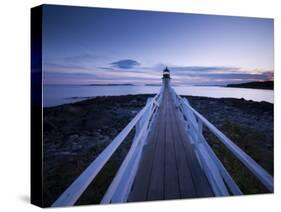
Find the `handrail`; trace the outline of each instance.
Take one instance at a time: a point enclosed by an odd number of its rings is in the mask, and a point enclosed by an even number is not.
[[[202,134],[203,125],[199,122],[196,119],[192,112],[185,107],[182,101],[188,101],[185,99],[181,99],[172,88],[171,90],[173,97],[174,101],[179,109],[183,116],[183,123],[186,123],[185,128],[187,132],[186,136],[188,136],[192,145],[193,145],[195,154],[201,167],[207,178],[210,185],[215,196],[228,196],[230,195],[229,191],[234,194],[241,194],[241,193],[238,187],[231,177],[228,177],[226,170],[221,167],[219,162],[212,150],[209,149],[207,143],[204,138]]]
[[[149,108],[158,101],[154,100],[159,100],[161,91],[153,99],[153,100],[148,103],[129,123],[112,141],[99,155],[80,175],[59,197],[52,205],[52,207],[66,206],[70,206],[75,204],[75,203],[86,189],[89,185],[95,178],[116,150],[120,145],[142,117]]]
[[[130,149],[122,163],[117,173],[112,181],[103,198],[101,202],[103,204],[114,202],[123,202],[127,201],[128,195],[127,191],[131,189],[132,184],[129,182],[132,182],[134,177],[135,173],[131,168],[137,168],[140,157],[134,158],[136,155],[140,156],[144,144],[144,140],[148,132],[149,124],[151,120],[150,119],[155,110],[159,107],[157,101],[154,99],[150,101],[155,101],[155,106],[151,108],[153,109],[146,111],[150,113],[144,118],[146,118],[142,125],[141,131],[137,133],[135,139],[134,139]],[[154,105],[148,104],[152,106]],[[130,167],[130,163],[132,164]]]
[[[273,177],[263,168],[247,154],[219,130],[202,115],[193,108],[187,101],[183,101],[183,98],[179,96],[175,93],[181,104],[181,105],[185,107],[194,114],[196,118],[214,134],[219,140],[221,142],[233,153],[235,157],[239,159],[250,171],[255,176],[256,176],[263,185],[271,192],[273,192]]]
[[[241,195],[243,194],[238,186],[211,148],[206,140],[203,135],[203,124],[200,120],[196,119],[195,115],[186,107],[185,108],[183,103],[179,103],[178,101],[184,101],[189,104],[187,99],[180,99],[179,98],[174,91],[175,102],[178,103],[177,105],[181,111],[183,116],[186,118],[183,120],[186,124],[185,128],[187,132],[191,142],[195,146],[194,150],[197,157],[200,165],[205,173],[216,196],[225,196],[230,194],[224,189],[226,185],[228,189],[233,195]],[[208,167],[213,167],[212,169],[208,168],[212,171],[207,170]],[[209,160],[205,155],[205,154],[209,155]],[[212,181],[221,181],[216,183]]]

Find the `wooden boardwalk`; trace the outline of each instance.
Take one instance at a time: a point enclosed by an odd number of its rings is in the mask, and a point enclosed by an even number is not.
[[[144,147],[137,173],[135,179],[128,201],[135,201],[158,200],[186,198],[201,197],[209,197],[214,195],[205,175],[202,171],[191,144],[186,134],[179,112],[174,103],[171,95],[169,86],[164,86],[163,99],[153,124],[150,129],[154,129],[149,133],[147,143]]]

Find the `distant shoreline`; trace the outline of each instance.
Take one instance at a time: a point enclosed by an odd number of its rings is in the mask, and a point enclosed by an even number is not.
[[[161,86],[131,86],[129,85],[121,86],[67,86],[53,85],[55,86],[46,86],[44,89],[44,97],[43,95],[44,103],[44,107],[56,106],[68,103],[77,102],[85,99],[89,99],[98,96],[111,96],[143,94],[155,94],[159,92]],[[259,102],[261,101],[274,102],[273,95],[273,90],[256,89],[249,89],[248,88],[249,92],[243,88],[236,88],[232,89],[227,87],[217,86],[178,86],[179,87],[173,86],[180,95],[185,95],[202,96],[218,98],[226,97],[233,98],[243,98]]]
[[[115,96],[110,96],[106,95],[102,96],[90,96],[82,97],[76,96],[64,98],[67,99],[78,100],[74,102],[72,102],[59,104],[59,105],[50,106],[42,107],[45,109],[50,108],[57,107],[70,104],[74,104],[89,100],[92,100],[98,98],[112,98],[110,97],[116,98],[120,97],[122,98],[128,96],[137,96],[135,97],[142,96],[146,96],[147,95],[152,97],[152,96],[156,95],[156,93],[154,94],[131,94]],[[252,102],[259,103],[265,102],[273,105],[274,103],[269,102],[265,101],[260,101],[260,102],[252,100],[247,100],[243,98],[239,98],[223,97],[216,98],[214,97],[196,96],[188,95],[182,95],[180,96],[195,98],[204,98],[212,100],[212,99],[223,100],[223,99],[228,100],[235,100],[240,101],[238,100],[244,101],[248,101]]]
[[[261,82],[255,81],[254,82],[240,83],[235,84],[219,85],[200,85],[202,84],[194,85],[172,85],[175,87],[186,87],[184,86],[191,87],[189,86],[196,87],[213,87],[232,88],[242,88],[249,89],[247,88],[253,89],[272,90],[274,89],[274,82],[272,81],[265,81]],[[117,84],[113,84],[115,83],[111,84],[72,84],[74,85],[69,84],[63,85],[65,84],[46,84],[43,86],[101,86],[99,87],[106,86],[144,86],[161,87],[161,84],[148,84],[138,85],[129,83]]]
[[[266,81],[258,82],[260,81],[256,81],[252,82],[245,83],[233,84],[229,84],[224,87],[237,88],[249,88],[256,89],[273,90],[274,88],[274,81]]]

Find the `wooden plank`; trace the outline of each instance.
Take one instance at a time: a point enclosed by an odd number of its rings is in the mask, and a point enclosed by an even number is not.
[[[150,183],[150,179],[152,170],[152,163],[155,153],[156,148],[155,148],[158,138],[160,131],[159,129],[160,127],[157,120],[160,118],[160,114],[163,109],[163,108],[162,104],[159,109],[155,118],[155,121],[152,126],[151,126],[153,130],[151,132],[148,136],[148,141],[146,145],[144,146],[142,155],[138,170],[135,179],[131,192],[128,199],[129,202],[134,201],[143,201],[147,199],[148,188]]]
[[[188,198],[197,197],[195,188],[193,184],[192,175],[185,157],[185,153],[184,149],[180,140],[179,134],[176,122],[177,122],[176,118],[175,117],[174,108],[170,111],[171,117],[170,127],[172,131],[172,136],[173,138],[176,155],[177,164],[178,170],[178,175],[179,179],[180,189],[181,198],[185,198],[190,197]]]
[[[190,170],[192,170],[191,175],[196,191],[198,197],[208,197],[213,196],[213,194],[211,188],[205,175],[201,169],[200,165],[195,154],[193,147],[186,134],[186,131],[184,130],[184,126],[181,119],[180,120],[179,114],[177,109],[175,109],[175,116],[178,117],[176,124],[179,130],[178,129],[180,139],[179,140],[182,144],[182,148],[184,149],[185,153],[186,160],[188,164]]]
[[[167,108],[166,94],[164,92],[163,106],[162,110],[160,112],[158,121],[159,131],[159,136],[157,137],[156,144],[155,148],[156,148],[155,154],[152,162],[153,164],[151,176],[147,198],[149,200],[160,200],[164,199],[164,188],[165,166],[165,127]]]
[[[178,171],[175,148],[174,144],[175,142],[172,136],[172,131],[170,126],[171,122],[171,111],[172,109],[171,104],[168,104],[167,109],[168,110],[165,125],[165,132],[166,134],[165,145],[165,188],[164,199],[177,199],[181,198]]]

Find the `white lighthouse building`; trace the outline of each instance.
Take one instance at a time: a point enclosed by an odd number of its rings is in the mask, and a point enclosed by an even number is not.
[[[170,78],[171,80],[170,75],[170,70],[166,67],[163,71],[163,75],[162,80],[164,87],[168,87],[170,84]]]

